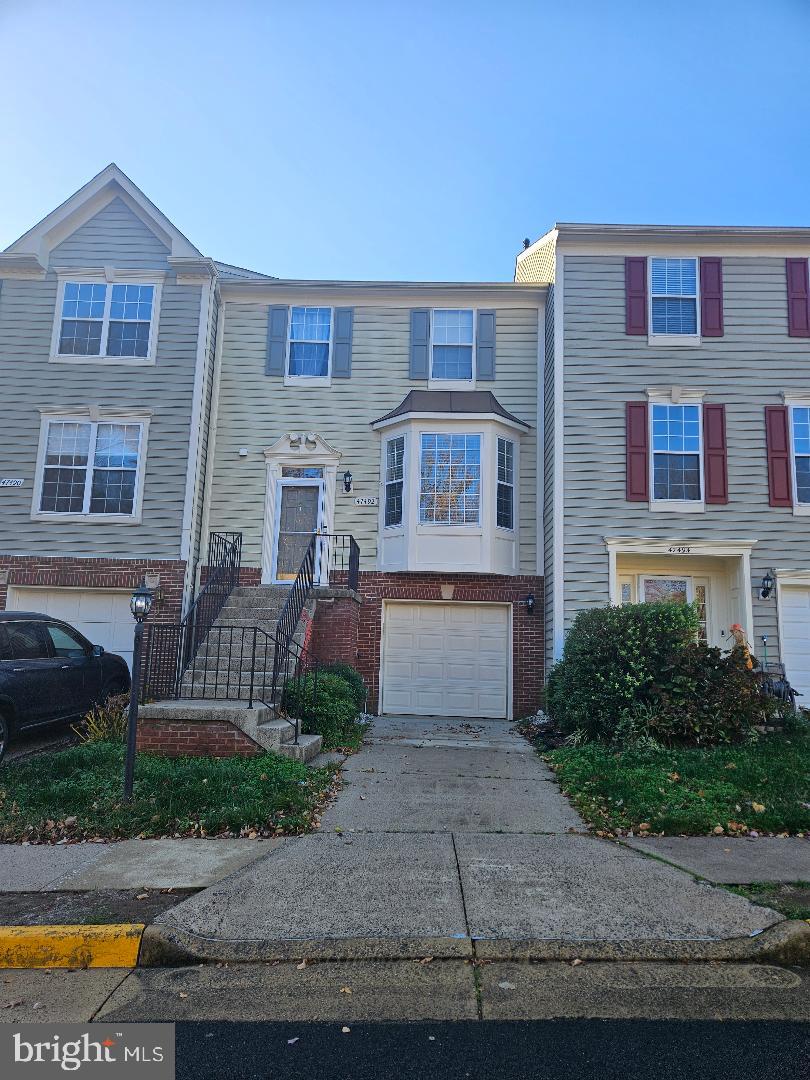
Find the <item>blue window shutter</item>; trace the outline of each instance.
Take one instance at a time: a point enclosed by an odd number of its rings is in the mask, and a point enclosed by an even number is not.
[[[287,336],[288,306],[269,306],[268,313],[267,348],[265,374],[269,376],[284,376],[287,347]]]
[[[430,326],[430,311],[426,309],[412,309],[410,315],[410,363],[409,378],[417,380],[427,380],[429,376]]]
[[[352,343],[353,329],[353,308],[335,308],[334,313],[334,334],[333,341],[332,376],[336,378],[351,378]]]
[[[493,381],[495,377],[496,312],[492,310],[479,310],[477,316],[476,351],[476,380]]]

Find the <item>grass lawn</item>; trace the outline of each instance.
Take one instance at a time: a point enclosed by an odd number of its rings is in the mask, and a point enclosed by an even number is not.
[[[334,783],[334,769],[310,769],[305,765],[271,753],[250,758],[167,758],[141,753],[136,759],[134,799],[130,805],[122,804],[123,745],[112,742],[91,742],[0,768],[0,841],[97,838],[110,839],[140,837],[274,835],[306,832],[314,826],[319,810]]]
[[[755,903],[773,908],[788,918],[806,920],[810,921],[810,882],[799,882],[785,884],[769,882],[755,883],[744,886],[724,886],[729,890],[750,900]]]
[[[746,835],[751,829],[761,833],[810,833],[810,736],[770,736],[753,745],[717,748],[619,752],[600,744],[561,748],[545,755],[566,794],[570,795],[587,822],[598,831],[621,834],[631,830],[651,833],[705,835],[720,826],[726,834]]]

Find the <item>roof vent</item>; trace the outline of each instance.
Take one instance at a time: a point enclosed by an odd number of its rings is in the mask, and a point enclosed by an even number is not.
[[[524,251],[528,249],[531,245],[531,241],[527,236],[523,241],[523,249]]]

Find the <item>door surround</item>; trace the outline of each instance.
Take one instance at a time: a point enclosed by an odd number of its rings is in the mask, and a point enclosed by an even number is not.
[[[334,528],[334,515],[337,472],[341,454],[318,434],[313,432],[288,432],[264,451],[266,466],[266,486],[262,543],[262,584],[275,584],[273,576],[279,496],[282,478],[283,467],[314,467],[323,469],[322,492],[321,531],[332,532]]]

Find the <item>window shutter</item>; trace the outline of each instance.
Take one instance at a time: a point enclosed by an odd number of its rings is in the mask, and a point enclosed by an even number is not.
[[[649,502],[649,441],[648,406],[646,402],[627,402],[626,407],[626,497],[627,501]]]
[[[631,335],[647,335],[648,331],[647,294],[647,261],[645,257],[627,257],[625,261],[626,323],[626,334]]]
[[[707,504],[724,504],[728,502],[728,483],[725,406],[721,404],[703,404],[704,474],[704,499]]]
[[[700,257],[700,277],[701,337],[723,337],[724,330],[722,259],[714,257]]]
[[[479,310],[477,314],[476,355],[476,380],[493,381],[495,377],[496,312],[492,310]]]
[[[268,313],[267,348],[265,374],[269,376],[283,376],[285,372],[285,366],[287,347],[287,332],[288,310],[287,306],[269,306]]]
[[[351,370],[353,325],[353,308],[336,308],[334,312],[334,332],[332,366],[331,373],[334,378],[351,378]]]
[[[791,507],[793,502],[792,493],[788,408],[784,406],[765,406],[765,413],[769,492],[769,504],[774,507]]]
[[[787,258],[786,263],[787,297],[788,309],[788,331],[790,337],[810,337],[810,290],[808,286],[808,260],[804,258]]]
[[[430,320],[430,312],[426,309],[413,309],[410,314],[410,364],[409,379],[427,380],[429,376]]]

